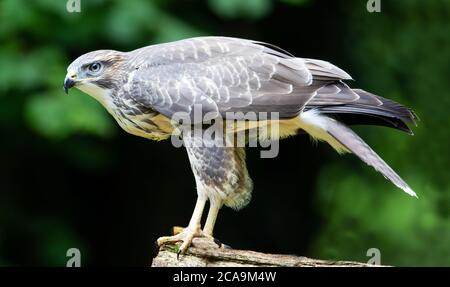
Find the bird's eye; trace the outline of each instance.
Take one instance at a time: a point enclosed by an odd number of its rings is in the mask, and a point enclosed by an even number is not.
[[[89,71],[93,73],[97,73],[101,70],[102,66],[102,64],[98,62],[97,62],[90,64],[88,67]]]

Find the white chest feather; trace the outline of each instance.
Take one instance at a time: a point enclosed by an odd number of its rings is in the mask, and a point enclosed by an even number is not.
[[[78,89],[91,96],[101,103],[108,111],[110,113],[114,116],[115,116],[114,111],[114,104],[111,98],[111,92],[110,90],[101,88],[96,85],[89,83],[85,83],[76,87],[78,88]]]
[[[123,130],[131,134],[142,137],[158,140],[166,139],[172,133],[173,129],[169,119],[161,115],[152,116],[147,114],[137,115],[130,115],[118,114],[116,106],[111,97],[111,90],[104,89],[92,84],[87,83],[76,87],[91,96],[101,103],[116,120]],[[151,121],[146,121],[147,119]]]

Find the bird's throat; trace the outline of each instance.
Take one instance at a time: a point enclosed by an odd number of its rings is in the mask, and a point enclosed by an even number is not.
[[[114,115],[114,104],[112,100],[111,94],[112,94],[111,90],[105,89],[93,84],[89,83],[84,83],[76,86],[78,89],[89,95],[95,99],[103,105],[108,111],[110,113]]]

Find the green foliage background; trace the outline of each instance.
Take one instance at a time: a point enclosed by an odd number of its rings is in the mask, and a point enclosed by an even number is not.
[[[276,0],[234,0],[184,1],[166,0],[145,1],[81,0],[82,13],[67,13],[65,0],[0,0],[0,265],[64,265],[66,248],[77,246],[84,251],[86,265],[145,265],[148,261],[151,242],[172,224],[180,224],[189,217],[192,206],[173,203],[171,216],[163,216],[174,196],[192,202],[195,194],[185,162],[178,170],[168,163],[187,161],[182,152],[170,153],[171,149],[125,135],[101,106],[89,97],[75,90],[65,97],[61,87],[67,65],[82,53],[97,49],[131,50],[145,45],[203,35],[223,35],[250,38],[277,44],[301,57],[323,58],[341,66],[356,79],[352,85],[398,101],[415,109],[421,120],[413,138],[386,128],[355,128],[402,176],[418,194],[418,200],[409,197],[351,156],[339,157],[321,144],[318,150],[303,138],[290,139],[281,145],[282,157],[276,161],[249,163],[256,184],[254,206],[238,214],[224,210],[217,230],[223,241],[231,240],[234,246],[273,252],[297,253],[318,258],[367,261],[365,250],[374,247],[381,249],[382,263],[393,265],[450,265],[450,189],[449,182],[450,154],[449,150],[450,128],[450,1],[382,0],[382,13],[367,13],[365,1]],[[114,176],[122,177],[127,193],[114,187]],[[135,148],[145,154],[138,162],[130,161]],[[168,175],[169,171],[183,173],[178,184]],[[96,232],[98,224],[111,232],[107,238]],[[116,208],[127,197],[134,198],[124,207]],[[166,192],[162,199],[157,192],[144,196],[153,189]],[[286,172],[269,172],[275,166]],[[123,165],[131,162],[135,168],[126,169]],[[129,237],[142,237],[138,244]],[[111,204],[111,209],[96,207]],[[300,208],[307,208],[307,212],[297,213]]]

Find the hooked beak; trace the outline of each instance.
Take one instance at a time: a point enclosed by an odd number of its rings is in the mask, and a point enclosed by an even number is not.
[[[77,77],[73,76],[69,76],[71,77],[66,77],[64,81],[63,87],[66,94],[68,94],[68,90],[74,86],[75,86],[76,82],[74,79]]]

